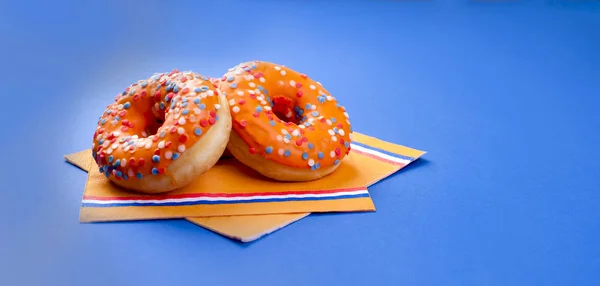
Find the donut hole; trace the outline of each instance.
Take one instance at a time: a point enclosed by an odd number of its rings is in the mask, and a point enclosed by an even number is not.
[[[289,123],[300,124],[302,121],[304,110],[300,107],[295,104],[296,103],[284,96],[278,96],[272,97],[272,110],[275,115],[281,120]]]

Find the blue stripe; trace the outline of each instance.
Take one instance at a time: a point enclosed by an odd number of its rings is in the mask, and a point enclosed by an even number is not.
[[[398,154],[385,150],[377,148],[376,148],[372,146],[357,142],[353,142],[350,144],[355,145],[365,148],[366,149],[367,149],[375,151],[397,158],[411,161],[411,162],[415,160],[415,158]]]
[[[246,200],[230,201],[214,201],[204,200],[185,202],[153,203],[155,202],[128,202],[107,204],[87,203],[82,204],[83,207],[115,207],[138,206],[180,206],[199,205],[203,204],[208,205],[227,204],[250,203],[273,202],[300,201],[312,201],[331,200],[353,198],[369,197],[368,193],[363,194],[349,195],[333,196],[335,197],[304,198],[271,198]]]

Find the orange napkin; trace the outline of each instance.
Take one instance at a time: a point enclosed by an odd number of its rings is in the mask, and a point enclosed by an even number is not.
[[[246,241],[250,241],[283,227],[308,215],[308,212],[343,211],[373,211],[374,207],[365,186],[370,185],[392,174],[422,156],[425,152],[386,142],[355,132],[351,154],[332,175],[317,181],[301,183],[281,183],[267,180],[256,174],[233,159],[222,160],[212,169],[185,189],[174,192],[164,196],[142,196],[124,192],[108,182],[103,175],[93,171],[88,174],[80,218],[82,222],[183,217],[194,223],[231,238]],[[67,161],[85,170],[95,170],[89,149],[65,156]],[[244,200],[231,203],[231,196],[238,200],[240,195],[256,197],[256,189],[260,190],[260,197],[250,203]],[[230,201],[214,203],[215,196]],[[199,194],[193,190],[204,190],[203,194]],[[206,204],[208,199],[212,199],[212,203]],[[254,186],[249,192],[247,186]]]

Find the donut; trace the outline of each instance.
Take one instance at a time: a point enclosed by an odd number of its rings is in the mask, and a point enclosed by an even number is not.
[[[129,190],[149,194],[167,192],[183,187],[212,167],[218,160],[226,147],[231,131],[231,117],[226,98],[208,78],[193,72],[180,72],[174,69],[172,72],[156,74],[148,79],[136,81],[120,93],[101,115],[94,133],[92,155],[101,173],[117,185]]]
[[[240,64],[228,70],[217,84],[227,98],[232,118],[232,130],[227,148],[237,160],[266,177],[279,181],[310,181],[325,177],[335,171],[351,149],[352,129],[346,109],[319,83],[305,75],[281,65],[259,61],[253,61]]]

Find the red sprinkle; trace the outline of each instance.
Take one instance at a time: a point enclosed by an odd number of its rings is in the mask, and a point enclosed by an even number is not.
[[[240,99],[238,103],[239,105],[243,105],[245,102],[245,100],[244,99]]]
[[[186,134],[181,134],[179,138],[179,142],[184,143],[187,141],[188,137]]]
[[[255,154],[256,153],[256,149],[254,147],[250,147],[249,150],[249,151],[251,154]]]
[[[339,147],[335,149],[335,154],[339,156],[341,153],[341,151]]]
[[[216,112],[214,111],[210,111],[210,116],[212,117],[216,117]]]
[[[204,127],[208,126],[208,123],[206,119],[202,119],[200,122],[200,124],[203,128]]]
[[[154,95],[154,96],[156,100],[160,100],[160,95],[161,95],[160,91],[156,91]]]
[[[154,142],[157,142],[158,141],[158,137],[157,136],[153,136],[151,140]]]
[[[159,173],[160,174],[164,174],[166,171],[165,167],[162,167],[158,169]]]
[[[170,133],[175,133],[177,131],[177,127],[173,126],[172,128],[171,126]]]
[[[122,122],[122,125],[128,126],[130,122],[126,119],[124,120],[122,120],[121,124]]]
[[[215,118],[210,117],[212,118],[209,119],[209,123],[212,125],[214,125],[216,122]]]
[[[190,88],[186,87],[185,88],[181,90],[181,94],[185,94],[190,91],[189,90],[189,89]],[[188,79],[186,78],[184,77],[184,79]],[[182,82],[186,82],[184,81],[182,80]]]
[[[165,144],[166,149],[167,148],[171,146],[172,144],[172,142],[171,141],[167,141]]]
[[[144,166],[145,162],[146,161],[142,158],[141,157],[138,161],[138,167],[140,167]]]
[[[119,117],[123,118],[124,116],[125,118],[126,112],[127,111],[123,110],[118,113]]]
[[[300,83],[296,83],[296,88],[298,88],[302,87],[302,84]]]
[[[263,73],[261,72],[259,72],[255,74],[254,75],[255,78],[259,78],[263,76]]]
[[[148,95],[147,94],[145,90],[144,89],[141,93],[141,97],[144,98]]]
[[[303,140],[300,139],[296,140],[296,144],[297,146],[301,146],[303,142],[301,141]]]
[[[261,115],[259,113],[255,111],[254,113],[253,111],[253,115],[254,117],[258,117]]]
[[[130,158],[128,162],[129,166],[134,166],[135,164],[135,158],[131,157],[133,158]]]
[[[154,153],[152,154],[156,155],[160,155],[160,149],[155,149]]]
[[[136,101],[139,99],[139,95],[137,93],[133,96],[133,100]]]
[[[183,83],[184,83],[189,79],[185,76],[183,77],[182,77],[180,81]],[[185,92],[182,90],[183,93],[186,93],[188,91]]]
[[[298,91],[296,95],[298,96],[296,97],[302,97],[303,95],[304,94],[300,91]]]
[[[308,138],[306,137],[302,137],[302,141],[304,142],[308,142]]]
[[[244,129],[247,125],[247,122],[246,121],[242,119],[242,121],[241,119],[239,123]]]
[[[121,129],[122,132],[125,132],[130,128],[126,126],[122,126]]]

